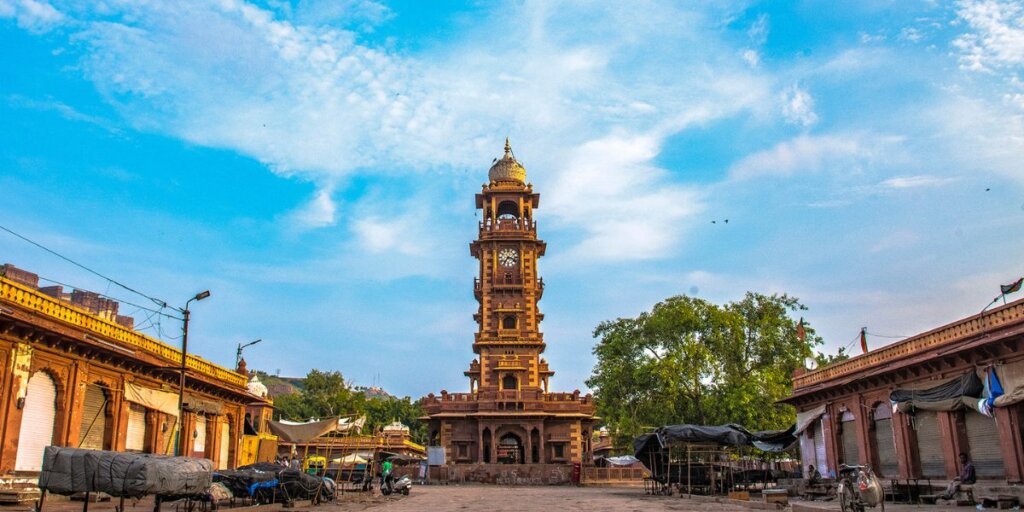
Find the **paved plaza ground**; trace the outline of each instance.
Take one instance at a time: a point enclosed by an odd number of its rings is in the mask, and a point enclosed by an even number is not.
[[[489,485],[464,485],[460,486],[415,486],[410,496],[397,496],[385,497],[378,494],[352,493],[344,495],[335,502],[312,507],[308,501],[298,502],[294,508],[282,510],[329,512],[406,510],[425,512],[470,511],[482,510],[498,512],[523,511],[565,512],[578,511],[650,512],[654,511],[747,512],[755,509],[735,503],[719,503],[708,498],[669,496],[646,496],[641,488],[586,488],[562,486],[542,487],[508,487]],[[886,512],[952,512],[973,510],[973,507],[903,505],[886,504]],[[795,512],[838,512],[839,507],[837,502],[811,502],[795,501],[788,510]],[[70,501],[65,498],[48,498],[43,512],[81,512],[83,503]],[[151,512],[153,507],[152,499],[126,503],[126,512]],[[278,512],[283,508],[277,504],[254,507],[221,508],[224,511]],[[88,512],[114,512],[117,500],[90,504]],[[0,512],[29,512],[33,508],[28,505],[15,506],[0,506]],[[166,503],[161,512],[176,512],[175,504]],[[880,512],[882,509],[868,509],[868,512]]]

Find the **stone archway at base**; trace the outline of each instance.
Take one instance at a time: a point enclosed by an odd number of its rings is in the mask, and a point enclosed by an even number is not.
[[[511,433],[507,433],[502,435],[498,443],[498,450],[497,462],[508,464],[521,464],[525,462],[525,452],[522,439],[518,435]]]

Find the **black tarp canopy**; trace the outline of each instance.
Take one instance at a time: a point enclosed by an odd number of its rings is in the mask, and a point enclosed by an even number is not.
[[[915,409],[938,411],[952,411],[967,407],[976,409],[976,403],[984,393],[983,383],[975,371],[972,370],[960,376],[935,386],[920,389],[910,388],[894,389],[890,395],[890,399],[901,412],[911,412]]]
[[[690,444],[708,444],[729,447],[754,446],[764,451],[777,452],[786,450],[796,442],[796,438],[793,434],[795,426],[783,431],[777,430],[763,431],[751,433],[738,424],[728,424],[715,426],[687,424],[663,426],[651,433],[639,436],[633,440],[634,456],[642,462],[648,454],[667,447]]]

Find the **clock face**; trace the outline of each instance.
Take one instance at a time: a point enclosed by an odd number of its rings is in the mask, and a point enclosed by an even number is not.
[[[517,250],[510,248],[503,248],[498,254],[498,260],[499,264],[505,267],[511,267],[515,265],[517,261]]]

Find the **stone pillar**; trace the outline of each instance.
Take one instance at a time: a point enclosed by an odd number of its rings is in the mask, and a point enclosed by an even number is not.
[[[895,447],[900,478],[905,479],[913,478],[920,475],[919,460],[917,455],[916,434],[912,429],[910,424],[911,418],[909,415],[899,412],[895,412],[892,416],[892,425],[895,441]]]
[[[856,435],[858,447],[858,453],[861,464],[869,464],[873,467],[878,467],[872,453],[871,446],[870,423],[872,414],[870,409],[864,405],[863,396],[858,395],[856,400],[855,417]]]
[[[958,454],[962,451],[966,451],[967,443],[962,411],[955,411],[949,412],[943,411],[937,413],[938,422],[939,424],[946,475],[948,479],[956,478],[959,473],[959,461]]]
[[[999,435],[1000,448],[1003,454],[1007,482],[1016,484],[1024,481],[1024,446],[1023,446],[1020,410],[1021,405],[1017,404],[1009,407],[998,407],[993,409]]]
[[[4,366],[0,370],[0,396],[6,397],[0,403],[0,430],[0,473],[10,473],[14,471],[21,420],[21,411],[18,407],[19,400],[25,396],[31,365],[31,348],[25,344],[15,343],[9,352],[0,346],[0,360]]]

